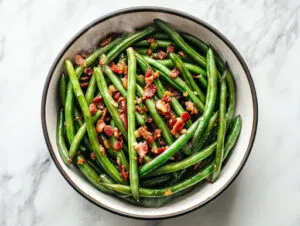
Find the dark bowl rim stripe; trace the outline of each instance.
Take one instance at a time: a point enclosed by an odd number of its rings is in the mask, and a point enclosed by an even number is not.
[[[251,152],[254,142],[256,134],[258,121],[258,105],[256,92],[253,80],[249,69],[242,56],[230,41],[219,31],[204,21],[189,14],[173,9],[162,7],[148,6],[146,7],[131,7],[115,11],[96,19],[87,25],[74,35],[61,50],[55,59],[48,73],[43,90],[41,105],[41,118],[44,137],[50,154],[57,168],[70,185],[82,196],[94,204],[106,210],[119,215],[136,219],[154,220],[171,218],[181,216],[202,207],[212,201],[226,190],[233,182],[239,174],[244,166]],[[218,192],[204,201],[188,209],[174,213],[161,216],[151,216],[131,215],[109,207],[99,202],[84,192],[73,182],[62,168],[55,156],[49,137],[46,122],[46,101],[50,82],[54,71],[58,63],[64,54],[75,41],[88,30],[94,26],[104,21],[113,17],[136,12],[159,12],[178,16],[192,21],[204,27],[213,33],[227,45],[237,58],[242,66],[246,74],[251,91],[253,103],[253,108],[254,114],[251,135],[246,152],[243,159],[231,178],[227,182]]]

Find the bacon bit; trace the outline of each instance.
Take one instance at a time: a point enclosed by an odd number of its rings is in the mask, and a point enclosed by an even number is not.
[[[156,99],[155,106],[157,110],[158,110],[163,114],[168,112],[168,110],[170,110],[168,105],[163,101],[159,99],[157,101]]]
[[[174,79],[177,78],[180,73],[178,69],[176,68],[175,68],[171,71],[170,76],[170,77]]]
[[[159,77],[159,73],[160,72],[156,71],[152,73],[152,75],[154,78],[155,79]]]
[[[183,95],[185,97],[189,96],[188,95],[188,92],[184,92]]]
[[[114,85],[109,85],[108,90],[108,92],[112,95],[116,92],[118,91],[115,87]]]
[[[148,56],[152,55],[152,51],[149,47],[149,50],[148,48],[146,52]]]
[[[119,129],[118,128],[114,128],[114,135],[117,139],[118,138],[121,136],[121,133]]]
[[[178,51],[178,55],[179,55],[184,58],[186,57],[185,53],[182,51]]]
[[[97,112],[97,108],[95,104],[93,103],[92,102],[89,106],[89,110],[91,114],[92,115],[93,115]]]
[[[99,65],[102,66],[104,66],[106,64],[106,60],[105,59],[101,57],[99,61]]]
[[[90,77],[86,76],[84,76],[80,78],[80,81],[83,82],[88,82],[90,79]]]
[[[121,177],[126,181],[128,181],[129,177],[129,173],[125,170],[125,166],[123,165],[121,165],[120,168]]]
[[[113,96],[113,98],[114,100],[118,100],[121,95],[120,92],[116,92]]]
[[[165,94],[164,94],[162,98],[162,101],[166,103],[170,103],[172,99],[171,98],[171,97]]]
[[[76,55],[75,55],[74,59],[76,64],[79,66],[83,66],[86,67],[86,62],[83,56],[82,56],[78,54]]]
[[[173,129],[173,127],[176,123],[177,122],[177,118],[174,117],[170,119],[169,118],[168,125],[171,129],[172,127]]]
[[[103,143],[105,147],[106,148],[110,148],[111,146],[110,141],[109,140],[105,140]]]
[[[166,96],[173,97],[175,95],[169,90],[168,90],[164,92],[165,97]]]
[[[149,37],[147,40],[148,43],[150,44],[154,42],[155,41],[154,37]]]
[[[162,153],[166,150],[166,147],[162,147],[158,148],[152,148],[151,151],[153,154],[158,155]]]
[[[106,156],[106,152],[105,148],[101,146],[100,149],[100,153],[104,156]]]
[[[148,112],[148,110],[147,106],[144,106],[144,111],[147,112]]]
[[[124,125],[124,126],[126,130],[128,128],[128,124],[127,115],[123,113],[124,114],[120,114],[120,117]]]
[[[166,52],[167,54],[172,53],[176,50],[175,49],[174,44],[173,46],[172,44],[168,46]]]
[[[125,62],[123,61],[121,61],[116,65],[113,61],[110,65],[111,70],[115,73],[119,74],[123,74],[126,75],[128,71],[127,72],[128,68]]]
[[[153,84],[151,84],[149,85],[144,88],[144,92],[143,97],[144,99],[148,98],[152,98],[155,94],[157,90],[157,87]]]
[[[113,37],[114,36],[110,36],[106,38],[100,43],[100,47],[102,47],[108,44],[112,41]]]
[[[177,120],[171,131],[171,132],[174,136],[176,134],[181,130],[182,130],[185,124],[185,123],[182,118],[177,118]]]
[[[119,103],[118,108],[119,112],[122,113],[126,113],[127,112],[126,101],[124,97],[120,97],[118,100],[118,105]]]
[[[99,133],[101,133],[106,125],[105,124],[104,120],[100,119],[97,121],[96,127],[96,131]]]
[[[83,82],[85,83],[81,83],[80,86],[81,88],[85,88],[88,87],[89,83],[90,82]]]
[[[146,121],[148,123],[154,122],[153,121],[152,117],[149,116]]]
[[[173,194],[171,190],[170,189],[166,189],[168,190],[165,190],[164,196],[169,196]]]
[[[138,113],[142,114],[143,112],[143,110],[140,106],[136,105],[135,108]]]
[[[101,102],[103,99],[101,96],[97,96],[91,101],[96,104]]]
[[[78,158],[77,164],[80,165],[84,164],[86,162],[84,158],[80,157],[81,158]]]
[[[109,65],[111,69],[114,73],[118,73],[118,66],[113,62]]]
[[[113,146],[113,148],[115,151],[119,151],[122,147],[122,143],[118,141],[117,140]]]
[[[135,130],[134,134],[136,138],[137,138],[141,137],[141,134],[138,128],[137,130]]]
[[[161,133],[162,133],[161,129],[156,129],[154,130],[153,139],[156,140],[161,137]]]
[[[114,130],[111,126],[107,125],[106,124],[104,128],[104,132],[108,137],[109,135],[109,137],[114,135]]]
[[[152,67],[149,66],[147,69],[146,74],[145,72],[145,77],[149,77],[152,76]]]
[[[152,84],[154,80],[154,77],[152,76],[150,77],[145,77],[145,81],[146,85],[147,86]]]
[[[109,109],[105,108],[104,107],[102,115],[100,119],[104,121],[105,121],[108,114],[108,110]]]
[[[167,55],[166,54],[165,52],[161,50],[161,51],[158,52],[155,56],[155,58],[160,60],[165,59]]]
[[[128,77],[126,74],[122,79],[121,77],[122,83],[125,89],[129,88],[128,87]]]
[[[181,116],[182,120],[185,122],[189,121],[191,118],[188,112],[183,112]]]
[[[151,132],[148,131],[146,126],[142,126],[144,127],[140,127],[138,130],[142,137],[149,143],[153,143],[154,141],[153,137]]]
[[[193,102],[189,101],[186,101],[185,103],[186,109],[190,112],[191,112],[192,115],[195,114],[197,115],[199,111],[198,110],[195,106]]]
[[[139,156],[139,162],[141,163],[144,157],[148,152],[148,144],[144,141],[145,142],[140,142],[136,144],[135,145],[135,149],[137,152]]]
[[[92,160],[96,160],[96,156],[95,152],[92,152],[90,155],[90,157]]]
[[[93,71],[91,67],[86,68],[84,69],[84,73],[89,76],[91,76],[93,73]]]

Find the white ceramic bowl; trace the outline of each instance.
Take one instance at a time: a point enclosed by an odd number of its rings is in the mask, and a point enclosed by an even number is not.
[[[80,194],[93,203],[105,209],[118,214],[130,217],[148,219],[158,219],[172,217],[184,214],[193,210],[206,204],[222,193],[233,181],[237,176],[243,167],[250,153],[254,140],[256,132],[258,116],[258,109],[255,88],[249,71],[243,59],[234,46],[218,31],[206,23],[194,17],[181,12],[163,8],[151,7],[146,8],[131,8],[115,12],[100,18],[94,21],[85,27],[70,40],[58,55],[53,64],[47,77],[42,98],[42,123],[45,139],[50,153],[58,169],[71,186]],[[178,30],[189,33],[199,38],[208,43],[218,52],[221,57],[227,61],[235,79],[237,94],[237,101],[236,112],[242,116],[243,124],[240,136],[229,160],[223,169],[219,178],[214,184],[202,183],[190,193],[174,200],[165,206],[158,209],[152,208],[144,208],[131,205],[109,195],[103,193],[94,188],[80,173],[77,169],[66,167],[61,158],[58,151],[55,138],[56,134],[56,120],[58,108],[58,86],[59,78],[63,69],[63,63],[65,59],[73,57],[79,50],[88,50],[94,48],[104,36],[113,32],[128,32],[153,22],[154,18],[159,18],[170,23]]]

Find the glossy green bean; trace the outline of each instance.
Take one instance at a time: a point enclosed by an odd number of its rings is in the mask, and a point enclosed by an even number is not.
[[[175,67],[180,71],[181,75],[184,79],[187,84],[188,84],[190,88],[194,90],[199,98],[202,102],[205,102],[205,96],[195,81],[193,77],[183,63],[178,55],[174,53],[170,53],[169,55],[171,60],[173,61]]]
[[[171,71],[165,66],[161,64],[160,64],[158,60],[155,60],[147,56],[143,56],[143,57],[148,63],[154,67],[159,71],[161,76],[166,80],[168,80],[165,78],[171,79],[172,83],[170,83],[173,87],[177,89],[178,85],[180,88],[178,90],[185,94],[186,93],[187,93],[189,98],[196,104],[197,108],[201,111],[203,111],[205,107],[204,106],[203,102],[195,95],[193,90],[191,90],[188,86],[182,79],[178,77],[174,79],[170,78]],[[173,83],[177,84],[176,85],[175,87]]]
[[[92,75],[90,81],[89,80],[89,85],[86,91],[85,96],[85,97],[87,104],[90,104],[92,101],[94,97],[96,89],[96,80],[94,75]]]
[[[239,136],[241,129],[242,124],[242,120],[239,114],[237,117],[236,117],[232,120],[232,124],[229,131],[229,135],[226,138],[226,140],[224,150],[224,154],[223,159],[226,160],[230,152],[234,146]]]
[[[177,31],[163,21],[159,19],[155,19],[154,21],[156,25],[158,25],[163,31],[167,33],[176,45],[180,48],[189,56],[198,63],[202,66],[206,66],[206,59],[202,56],[195,50],[189,45],[188,45]]]
[[[61,76],[59,85],[60,95],[60,101],[62,106],[64,107],[66,102],[67,86],[67,76],[63,73]]]
[[[70,81],[69,81],[67,86],[67,90],[65,106],[64,112],[65,114],[65,123],[66,135],[68,143],[71,144],[74,138],[75,134],[75,129],[73,117],[74,107],[74,94],[72,89],[72,85]]]
[[[142,180],[141,179],[141,184],[140,184],[141,186],[146,188],[157,187],[162,184],[167,182],[171,177],[171,175],[169,174],[164,174],[166,175],[156,176],[158,177],[149,178]]]
[[[131,47],[127,49],[128,67],[128,86],[131,89],[128,89],[127,104],[128,127],[128,142],[129,164],[130,186],[132,195],[135,200],[139,200],[139,179],[138,168],[137,157],[138,159],[137,153],[135,149],[136,140],[135,133],[136,128],[135,121],[135,106],[136,84],[136,60],[133,48]]]
[[[171,144],[164,152],[157,156],[151,161],[143,165],[140,169],[140,176],[144,176],[163,164],[164,163],[169,160],[172,156],[184,146],[192,136],[194,133],[198,125],[199,121],[199,118],[198,120],[194,122],[192,126],[187,130],[186,134],[181,135],[178,139]]]
[[[92,120],[87,103],[86,102],[84,95],[80,87],[79,81],[78,81],[76,73],[71,62],[72,61],[67,60],[66,59],[65,64],[69,77],[70,81],[71,81],[74,93],[77,99],[83,114],[86,124],[87,131],[93,151],[95,152],[97,158],[105,170],[113,179],[119,183],[123,184],[127,183],[121,178],[120,174],[107,157],[100,150],[104,148],[99,144],[97,136]],[[97,78],[97,73],[95,73],[96,75],[96,80]]]
[[[70,146],[69,153],[69,158],[72,159],[73,159],[76,154],[76,153],[78,150],[79,145],[84,136],[85,136],[86,132],[86,123],[83,123],[83,124],[79,129],[76,134]],[[96,122],[102,114],[101,110],[95,113],[96,114],[92,117],[92,121],[94,125]]]
[[[118,104],[117,104],[109,93],[108,89],[107,84],[100,68],[101,67],[95,67],[94,70],[94,75],[95,75],[98,88],[99,91],[108,110],[113,120],[115,121],[116,125],[123,135],[126,140],[127,140],[128,136],[127,135],[127,130],[126,130],[123,122],[119,115],[117,107],[118,107]]]
[[[63,161],[66,165],[68,165],[70,164],[70,160],[68,154],[68,150],[65,143],[64,132],[64,113],[62,108],[58,113],[57,118],[56,135],[56,141],[58,150]]]
[[[226,115],[226,127],[228,131],[228,129],[234,114],[236,102],[236,100],[235,87],[234,82],[231,74],[228,69],[225,74],[226,78],[226,80],[228,91],[228,105]]]
[[[158,40],[156,39],[155,41],[157,44],[158,49],[159,47],[162,48],[167,48],[170,44],[171,46],[172,42],[167,40]],[[146,40],[142,40],[140,41],[135,43],[134,45],[137,47],[149,47],[151,43],[150,43]]]
[[[214,54],[212,50],[210,49],[207,54],[207,59],[208,65],[207,63],[208,70],[207,68],[208,73],[209,83],[209,88],[208,99],[206,103],[205,109],[200,121],[197,129],[193,138],[193,142],[195,149],[195,150],[199,150],[198,147],[200,139],[212,115],[215,107],[217,95],[217,84],[218,82],[216,65],[214,59]]]

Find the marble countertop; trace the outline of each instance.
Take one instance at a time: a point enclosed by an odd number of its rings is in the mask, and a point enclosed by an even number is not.
[[[300,144],[299,134],[300,114],[300,76],[299,72],[300,46],[300,0],[294,0],[220,0],[208,1],[202,0],[168,1],[152,0],[103,1],[93,0],[82,1],[68,0],[0,0],[0,122],[1,126],[0,191],[0,226],[49,225],[129,225],[156,225],[163,226],[190,225],[231,226],[276,225],[295,226],[300,225]],[[96,18],[112,11],[126,7],[148,4],[169,7],[187,12],[208,22],[218,29],[233,42],[248,63],[256,86],[259,105],[259,124],[255,144],[248,162],[237,180],[218,198],[206,206],[187,215],[173,219],[157,221],[145,221],[129,219],[107,212],[91,204],[72,189],[61,176],[49,156],[42,132],[40,117],[40,105],[43,86],[48,71],[55,57],[67,41],[82,27]]]

